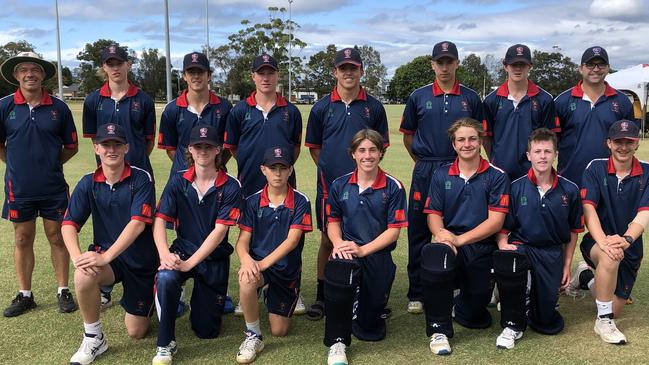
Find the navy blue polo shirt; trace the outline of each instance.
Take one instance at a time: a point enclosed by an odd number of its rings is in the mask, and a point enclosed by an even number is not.
[[[241,196],[241,189],[239,181],[222,170],[218,171],[214,186],[207,191],[200,200],[196,190],[192,185],[196,177],[194,165],[188,169],[176,172],[171,177],[167,183],[160,199],[155,216],[173,224],[179,238],[186,240],[195,245],[194,249],[198,249],[213,230],[216,224],[231,226],[236,224],[240,214]],[[209,257],[220,258],[228,256],[233,250],[226,235],[223,240]]]
[[[359,131],[366,128],[374,129],[382,135],[387,147],[389,143],[389,134],[387,118],[385,110],[381,103],[361,88],[356,99],[347,106],[342,100],[335,87],[331,93],[317,101],[311,109],[308,121],[305,142],[306,147],[321,149],[318,165],[319,175],[318,180],[325,183],[325,191],[334,179],[355,170],[356,165],[349,155],[347,150],[354,135]]]
[[[225,130],[225,122],[229,112],[232,107],[229,101],[226,99],[218,97],[214,92],[210,91],[210,98],[209,103],[205,106],[200,115],[188,110],[187,92],[185,89],[180,96],[166,105],[161,118],[158,139],[158,148],[168,150],[172,150],[176,151],[175,158],[172,164],[170,178],[175,172],[186,169],[185,153],[189,143],[189,137],[191,129],[198,124],[203,124],[210,125],[217,128],[217,132],[222,136]]]
[[[488,211],[494,211],[502,213],[508,213],[510,184],[508,177],[503,171],[481,158],[479,167],[474,175],[465,180],[460,174],[458,159],[451,163],[445,164],[434,171],[431,182],[424,210],[424,214],[435,214],[443,217],[444,228],[457,235],[465,233],[473,229],[485,221],[488,217]],[[496,243],[493,236],[481,241],[485,243]]]
[[[558,175],[553,171],[554,180],[551,188],[541,197],[538,187],[537,179],[532,168],[527,174],[512,182],[511,186],[509,210],[502,233],[512,232],[509,236],[509,242],[513,244],[524,244],[534,246],[550,246],[566,244],[570,241],[570,232],[579,233],[584,231],[581,200],[579,194],[579,188],[572,182]]]
[[[611,125],[618,120],[625,119],[635,121],[632,105],[627,96],[607,84],[604,94],[591,106],[591,102],[584,99],[581,80],[576,86],[563,92],[555,100],[558,121],[561,130],[558,147],[559,151],[558,164],[558,170],[559,174],[580,185],[583,172],[589,162],[594,159],[607,157],[609,153],[605,142]]]
[[[236,158],[238,169],[238,177],[242,184],[243,192],[246,197],[262,189],[266,183],[266,179],[261,172],[260,167],[263,163],[263,155],[267,149],[277,146],[286,148],[291,152],[301,143],[302,123],[301,113],[294,105],[287,102],[281,95],[277,94],[276,104],[271,109],[265,118],[261,110],[257,109],[257,104],[255,98],[256,90],[246,99],[239,102],[233,107],[228,116],[225,128],[224,148],[236,149]]]
[[[649,163],[639,161],[634,157],[630,174],[618,182],[612,158],[607,159],[596,159],[590,162],[585,171],[582,183],[581,196],[583,204],[589,204],[595,207],[603,231],[608,235],[618,234],[623,235],[639,211],[649,210],[649,190],[646,186],[649,182]],[[633,243],[642,249],[642,235]],[[592,240],[592,236],[588,234],[583,238]]]
[[[312,231],[311,214],[311,208],[309,200],[305,195],[289,186],[287,195],[283,204],[277,207],[270,207],[266,185],[262,190],[248,197],[243,204],[242,212],[239,222],[240,229],[252,233],[249,252],[252,258],[258,261],[263,259],[270,254],[286,240],[290,229],[297,229],[307,232]],[[301,255],[304,244],[304,234],[302,234],[298,246],[274,264],[273,269],[280,271],[287,277],[295,277],[301,270]]]
[[[151,226],[155,204],[154,186],[150,174],[146,171],[127,164],[118,182],[111,186],[107,182],[101,166],[93,173],[87,174],[80,179],[73,192],[62,225],[73,225],[79,232],[92,214],[93,238],[93,244],[103,251],[108,250],[122,233],[127,224],[132,220],[138,220],[146,223],[145,229],[125,251],[119,256],[129,267],[139,269],[156,269],[158,262]]]
[[[401,121],[400,130],[403,134],[413,135],[412,152],[418,159],[427,160],[452,160],[456,155],[447,132],[450,125],[460,118],[467,116],[483,123],[483,107],[479,96],[471,89],[464,86],[457,82],[449,93],[445,93],[435,82],[415,90],[408,98]]]
[[[389,228],[402,228],[408,226],[407,215],[407,207],[405,190],[401,182],[379,169],[376,179],[372,186],[359,193],[357,170],[337,178],[331,185],[331,191],[327,199],[326,212],[328,222],[340,222],[342,231],[343,240],[352,241],[360,245],[368,244]],[[396,241],[388,246],[383,250],[392,251],[396,246]]]
[[[486,125],[486,134],[492,137],[493,142],[490,158],[491,162],[508,173],[509,178],[513,180],[526,174],[531,166],[526,154],[528,138],[533,130],[544,127],[557,132],[561,131],[555,123],[555,108],[552,96],[529,80],[527,93],[515,107],[513,100],[508,99],[509,93],[507,80],[496,90],[489,94],[483,102]]]
[[[83,124],[83,136],[87,138],[94,138],[99,126],[109,123],[114,123],[123,126],[126,133],[126,138],[129,145],[129,150],[125,157],[126,161],[132,165],[145,169],[152,174],[152,167],[147,154],[147,143],[155,138],[156,121],[155,116],[155,107],[152,98],[140,89],[129,83],[129,87],[125,96],[119,100],[112,99],[108,81],[101,88],[89,94],[84,100],[82,126]],[[98,156],[96,162],[100,162]]]
[[[60,155],[62,148],[69,149],[74,149],[78,147],[77,133],[71,112],[67,105],[59,99],[51,96],[44,90],[40,104],[31,110],[19,88],[15,93],[0,99],[0,143],[6,146],[5,192],[9,201],[46,200],[58,195],[67,194],[68,186],[65,180]]]

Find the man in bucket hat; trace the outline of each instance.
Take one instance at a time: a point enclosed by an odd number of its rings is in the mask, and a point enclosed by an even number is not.
[[[5,61],[0,67],[0,72],[6,81],[19,87],[15,93],[0,100],[0,159],[6,163],[5,184],[6,197],[3,208],[3,217],[13,223],[15,240],[14,261],[20,291],[4,312],[5,317],[14,317],[36,307],[31,288],[31,279],[35,261],[33,249],[36,229],[36,217],[42,216],[46,237],[50,243],[52,258],[58,289],[57,298],[60,312],[74,312],[77,307],[68,288],[69,256],[60,233],[61,223],[68,201],[68,187],[63,174],[62,164],[69,160],[78,150],[77,135],[71,112],[64,102],[51,96],[41,85],[56,74],[54,65],[32,52],[23,52]]]

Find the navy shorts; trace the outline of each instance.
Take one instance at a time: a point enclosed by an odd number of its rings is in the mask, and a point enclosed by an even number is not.
[[[127,313],[138,316],[151,316],[154,302],[154,280],[157,270],[151,270],[150,272],[138,270],[134,270],[126,264],[118,257],[110,263],[111,268],[113,271],[115,278],[114,284],[121,282],[123,287],[123,295],[119,303]]]
[[[624,251],[624,258],[620,263],[618,268],[616,289],[614,293],[618,297],[624,299],[628,299],[631,295],[632,290],[636,280],[638,271],[640,267],[643,255],[642,241],[636,240],[631,246]],[[591,267],[595,268],[596,266],[590,257],[591,248],[596,244],[592,238],[585,236],[580,245],[580,249],[584,259]]]
[[[35,219],[39,216],[45,219],[62,222],[68,203],[68,194],[66,193],[44,200],[11,201],[5,198],[2,214],[3,218],[11,221],[17,223],[27,222]]]
[[[262,272],[264,283],[268,285],[265,301],[269,313],[271,313],[286,317],[291,317],[292,316],[299,297],[301,278],[299,274],[296,278],[290,279],[285,277],[271,268],[270,268]]]

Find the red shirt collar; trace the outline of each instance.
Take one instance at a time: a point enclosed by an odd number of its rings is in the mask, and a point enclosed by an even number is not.
[[[102,182],[106,182],[106,178],[103,172],[103,167],[100,165],[95,171],[93,174],[93,181],[98,183]],[[119,181],[120,182],[124,181],[127,178],[131,176],[131,168],[129,164],[125,162],[125,166]]]
[[[220,169],[217,171],[217,175],[214,186],[219,187],[223,185],[227,180],[227,174],[224,170]],[[192,165],[192,166],[187,169],[183,174],[183,178],[192,183],[195,181],[196,174],[195,170],[195,166]]]
[[[528,80],[527,96],[532,97],[540,93],[540,88],[535,84],[532,81]],[[502,84],[501,84],[497,90],[497,96],[506,97],[510,96],[509,95],[508,84],[507,80]]]
[[[432,87],[433,95],[436,96],[444,95],[445,94],[443,90],[439,87],[436,81],[432,83]],[[446,94],[459,95],[460,95],[460,84],[458,80],[456,79],[455,83],[451,91]]]
[[[583,80],[582,80],[578,82],[578,84],[572,89],[571,94],[574,98],[575,97],[583,98],[584,93],[582,88]],[[609,97],[617,95],[617,91],[612,87],[605,81],[605,88],[604,95],[608,97]]]
[[[276,97],[277,97],[275,106],[279,107],[283,107],[288,105],[286,100],[281,94],[277,93],[276,92]],[[255,97],[257,92],[253,91],[250,96],[246,98],[246,103],[251,107],[256,107],[257,105]]]
[[[381,168],[378,168],[378,172],[376,178],[371,187],[375,190],[385,188],[386,186],[387,180],[386,175]],[[358,183],[358,169],[355,169],[352,174],[348,181],[349,184],[353,184],[357,185]]]
[[[106,81],[101,87],[99,90],[100,96],[107,97],[111,97],[111,92],[108,81],[107,83]],[[132,97],[136,95],[138,91],[138,88],[129,81],[128,82],[129,86],[127,90],[126,97]]]
[[[189,105],[187,97],[187,90],[183,90],[183,91],[180,96],[176,99],[176,105],[179,107],[187,108]],[[220,103],[220,99],[216,94],[214,91],[210,90],[209,95],[210,95],[209,104],[218,104]]]
[[[332,102],[337,102],[342,100],[338,92],[336,87],[334,87],[330,97]],[[361,86],[359,90],[358,94],[355,100],[359,100],[366,101],[367,99],[367,95],[363,87]]]
[[[287,194],[284,201],[284,206],[289,209],[294,209],[295,204],[294,201],[294,190],[289,183]],[[262,190],[260,199],[259,208],[269,206],[270,202],[268,196],[268,185],[266,184]]]
[[[630,174],[631,177],[640,176],[643,172],[642,167],[638,159],[634,157],[633,156],[632,164],[632,168]],[[609,157],[608,162],[608,173],[611,174],[616,174],[616,171],[612,157]]]
[[[42,91],[42,95],[41,100],[39,105],[52,105],[53,103],[51,97],[47,91],[47,90],[43,88]],[[27,104],[27,102],[20,89],[21,88],[18,88],[14,95],[14,103],[17,104]]]
[[[449,169],[449,175],[452,176],[459,176],[460,174],[459,163],[459,157],[457,157],[454,161]],[[486,160],[481,157],[480,156],[480,160],[478,168],[475,174],[479,174],[484,172],[490,167],[490,163]]]
[[[535,185],[538,185],[538,181],[533,169],[534,168],[530,168],[527,175],[529,180]],[[555,169],[553,167],[551,172],[553,177],[552,189],[556,188],[558,184],[558,175]]]

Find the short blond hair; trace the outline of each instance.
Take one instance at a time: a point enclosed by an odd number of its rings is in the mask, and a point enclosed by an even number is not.
[[[464,127],[472,128],[476,130],[481,141],[483,138],[484,130],[482,124],[478,121],[472,118],[468,117],[462,117],[457,120],[449,127],[448,131],[448,135],[452,143],[455,137],[455,134],[459,128]]]

